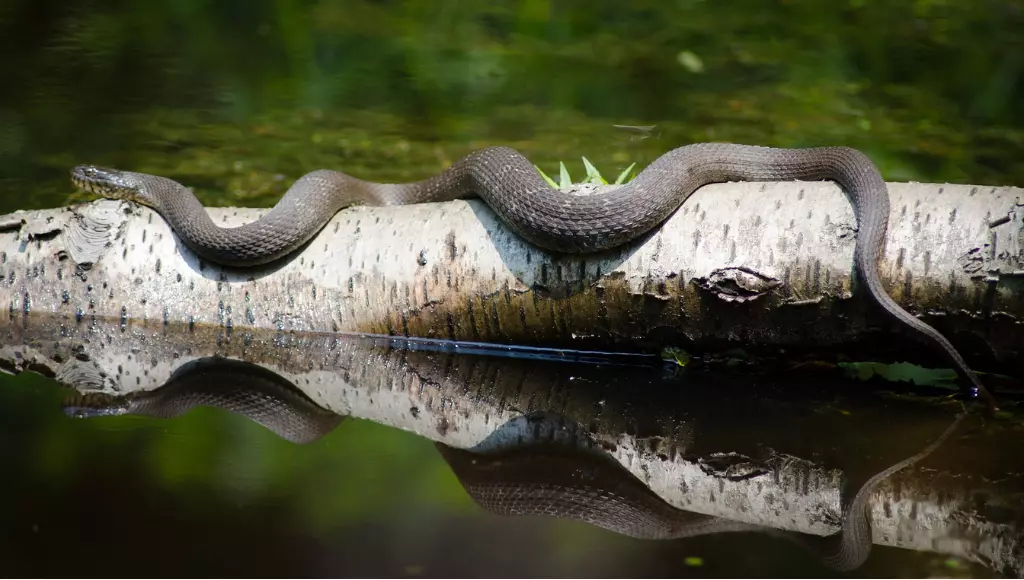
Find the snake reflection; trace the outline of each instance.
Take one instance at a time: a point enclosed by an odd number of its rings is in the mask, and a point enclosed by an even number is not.
[[[685,511],[672,506],[610,456],[574,446],[552,443],[531,443],[485,454],[434,443],[470,497],[483,509],[499,515],[542,515],[575,520],[638,539],[674,539],[730,532],[760,532],[798,543],[834,570],[853,570],[864,564],[873,546],[868,499],[877,483],[931,454],[957,427],[966,414],[960,413],[939,437],[920,452],[872,476],[844,506],[840,532],[824,538]],[[213,407],[244,416],[291,442],[308,443],[321,439],[346,418],[322,408],[283,377],[259,365],[214,356],[184,365],[159,389],[116,396],[94,393],[71,395],[62,405],[66,415],[85,418],[127,414],[166,418],[179,416],[198,406]]]

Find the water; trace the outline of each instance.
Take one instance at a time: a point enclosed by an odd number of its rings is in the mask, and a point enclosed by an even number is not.
[[[9,0],[0,5],[0,212],[57,206],[83,198],[71,189],[67,170],[82,162],[168,175],[192,186],[206,205],[268,206],[303,172],[326,166],[382,182],[429,176],[472,149],[491,144],[515,146],[551,176],[563,160],[574,178],[583,177],[583,154],[609,179],[682,143],[711,140],[794,146],[846,144],[865,150],[889,180],[1021,185],[1024,181],[1024,13],[1017,2],[682,2],[627,6],[617,1],[571,5],[540,0],[472,6],[451,2],[139,2],[104,8],[83,0]],[[481,347],[428,349],[414,343],[410,357],[451,356],[474,382],[408,407],[329,382],[330,373],[305,377],[304,391],[353,414],[312,444],[294,445],[238,414],[203,408],[170,420],[135,416],[70,419],[59,408],[69,389],[32,372],[0,379],[0,419],[5,497],[0,552],[9,573],[35,576],[152,573],[221,575],[830,576],[839,574],[791,542],[756,533],[644,542],[574,521],[494,516],[473,502],[434,442],[477,444],[503,432],[497,420],[475,425],[453,412],[467,405],[485,413],[548,412],[590,434],[650,444],[644,465],[674,469],[694,457],[733,452],[759,460],[779,452],[857,480],[919,450],[940,433],[956,411],[934,390],[900,398],[830,376],[822,382],[745,374],[696,376],[633,360],[551,361],[534,354],[489,376],[497,351]],[[850,574],[870,576],[1021,576],[1019,420],[980,426],[976,417],[919,466],[893,476],[919,506],[962,510],[989,528],[949,529],[927,550],[876,545],[867,563]],[[138,372],[154,389],[183,361],[170,356],[155,370]],[[374,375],[363,362],[346,370],[349,382],[397,380],[395,374]],[[525,368],[538,386],[518,391],[500,381]],[[183,330],[160,339],[183,353],[196,337]],[[4,347],[26,345],[19,327],[4,328]],[[130,353],[133,338],[115,323],[109,331]],[[836,498],[825,494],[823,513],[835,517]],[[63,341],[36,326],[41,343]],[[954,555],[963,540],[977,558]],[[207,354],[233,352],[213,340]]]
[[[75,163],[94,163],[174,176],[194,187],[208,204],[270,205],[303,171],[334,166],[370,179],[396,180],[431,174],[473,148],[494,142],[517,147],[551,175],[563,159],[574,176],[583,176],[582,154],[612,178],[634,161],[641,167],[671,146],[708,139],[786,146],[845,144],[865,149],[888,179],[1019,185],[1024,175],[1021,31],[1024,15],[1016,1],[994,1],[964,6],[941,2],[847,3],[680,2],[629,8],[614,2],[569,5],[542,0],[467,8],[455,2],[262,2],[211,6],[198,2],[131,2],[103,9],[83,0],[10,0],[0,12],[0,75],[6,88],[0,95],[0,210],[60,205],[72,192],[66,174]],[[649,136],[613,126],[655,126]]]
[[[312,445],[296,446],[237,416],[205,409],[171,421],[129,418],[80,421],[64,418],[58,406],[63,394],[46,380],[27,377],[6,381],[2,391],[6,476],[0,486],[11,502],[3,517],[5,567],[13,575],[125,575],[145,569],[156,575],[459,576],[808,576],[837,575],[799,548],[781,540],[750,534],[663,542],[634,540],[579,523],[505,518],[486,514],[472,503],[433,446],[425,439],[368,421],[352,420]],[[876,546],[868,563],[853,573],[859,576],[988,576],[989,570],[945,555]]]
[[[872,475],[929,447],[962,409],[960,404],[923,390],[914,397],[853,382],[784,379],[769,373],[688,372],[673,364],[608,354],[583,361],[500,348],[468,354],[447,347],[406,349],[388,337],[261,332],[225,336],[225,330],[99,321],[90,324],[35,314],[5,329],[4,368],[34,370],[4,380],[0,410],[7,476],[0,490],[17,501],[5,515],[2,549],[8,569],[25,574],[124,574],[148,565],[164,574],[423,575],[685,575],[1020,575],[1020,476],[1006,467],[1021,464],[1020,447],[1005,444],[1021,435],[1015,422],[989,428],[976,413],[955,426],[951,436],[918,464],[890,476],[869,494],[877,541],[868,560],[851,571],[832,568],[799,541],[842,531],[840,498],[849,499]],[[488,507],[488,482],[538,489],[571,486],[581,476],[613,497],[662,497],[676,518],[721,518],[763,526],[759,531],[667,539],[634,539],[625,532],[573,519],[513,514],[546,510],[541,497],[507,512]],[[124,396],[101,387],[113,375],[128,389]],[[61,558],[47,557],[54,544],[62,546]],[[577,509],[596,509],[591,497]]]

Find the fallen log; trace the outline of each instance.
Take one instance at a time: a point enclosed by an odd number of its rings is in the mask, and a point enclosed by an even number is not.
[[[0,295],[11,318],[27,311],[215,326],[310,331],[344,331],[489,342],[581,348],[657,349],[668,344],[702,352],[739,348],[767,354],[785,353],[947,363],[931,346],[923,348],[877,310],[852,278],[855,223],[852,209],[839,187],[829,182],[715,184],[700,189],[661,227],[631,244],[600,254],[568,256],[544,252],[518,238],[479,200],[343,210],[300,252],[279,262],[253,269],[227,269],[203,261],[185,247],[157,213],[131,203],[105,200],[57,209],[13,213],[0,218]],[[946,334],[975,369],[1021,376],[1024,365],[1024,188],[892,183],[890,187],[892,215],[880,271],[883,281],[902,306]],[[209,208],[217,224],[228,227],[254,220],[266,209]]]

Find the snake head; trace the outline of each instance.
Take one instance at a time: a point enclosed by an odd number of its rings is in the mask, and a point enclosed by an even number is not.
[[[143,194],[141,185],[132,173],[109,168],[90,165],[80,165],[73,168],[71,172],[71,178],[74,185],[80,189],[105,197],[143,202]]]

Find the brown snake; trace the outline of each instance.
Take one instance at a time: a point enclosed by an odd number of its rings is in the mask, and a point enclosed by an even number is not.
[[[961,412],[939,437],[921,451],[872,476],[843,507],[840,532],[823,538],[686,511],[670,505],[610,456],[566,445],[547,443],[528,444],[494,452],[481,453],[434,443],[470,497],[481,507],[501,516],[548,516],[576,520],[637,539],[668,540],[722,533],[757,532],[792,540],[818,557],[825,565],[837,570],[852,570],[861,566],[870,554],[873,543],[868,500],[877,483],[924,458],[944,442],[966,416]],[[198,406],[214,407],[246,417],[287,440],[298,443],[310,443],[330,433],[345,417],[323,409],[286,379],[268,369],[242,361],[215,357],[184,364],[161,388],[115,397],[96,393],[71,395],[61,405],[67,415],[83,418],[130,414],[166,418],[181,415]]]
[[[591,195],[567,195],[550,188],[527,158],[507,147],[489,147],[470,153],[437,175],[421,181],[402,184],[372,183],[332,170],[316,170],[298,179],[266,215],[254,222],[233,229],[216,226],[200,202],[184,185],[163,177],[91,166],[76,166],[71,177],[76,186],[103,196],[132,200],[151,207],[162,215],[186,245],[206,259],[229,266],[247,266],[267,263],[289,255],[311,239],[340,209],[354,205],[378,206],[446,201],[475,196],[482,198],[518,235],[541,248],[560,253],[596,252],[622,245],[652,230],[677,210],[696,189],[711,183],[737,181],[833,180],[843,188],[852,203],[858,226],[855,250],[855,269],[872,299],[894,319],[912,330],[911,334],[940,348],[970,382],[970,395],[982,395],[992,411],[998,404],[951,343],[935,329],[907,312],[887,294],[878,272],[890,211],[887,185],[872,161],[858,150],[845,147],[791,149],[720,143],[699,143],[679,147],[663,154],[623,187]]]

